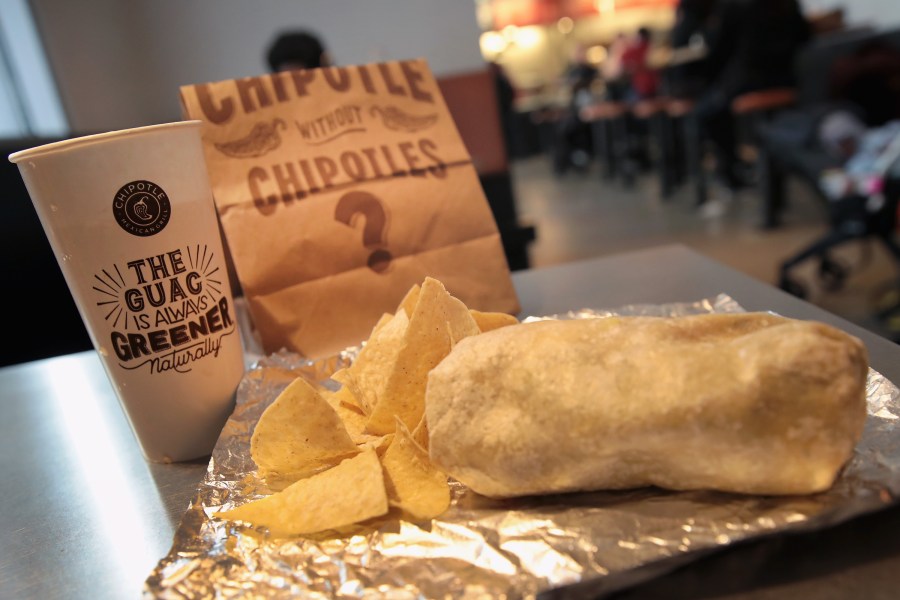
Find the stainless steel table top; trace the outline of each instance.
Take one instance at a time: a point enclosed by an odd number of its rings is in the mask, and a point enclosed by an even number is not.
[[[206,468],[206,460],[186,464],[156,465],[145,462],[94,353],[82,353],[0,369],[0,548],[0,598],[137,598],[147,575],[169,549],[174,531]],[[872,366],[894,381],[900,383],[900,347],[843,320],[679,246],[666,246],[639,252],[518,273],[513,276],[523,307],[523,315],[556,313],[585,307],[612,308],[626,304],[690,301],[727,293],[749,310],[772,310],[786,316],[826,321],[862,338],[870,349]],[[830,534],[798,536],[801,541],[772,541],[736,548],[632,592],[637,597],[700,596],[787,598],[800,593],[836,598],[851,589],[859,597],[895,597],[893,582],[900,583],[900,543],[892,541],[900,521],[900,511],[892,509],[848,524]],[[798,551],[823,553],[820,560],[792,556]],[[769,563],[782,565],[773,571]]]

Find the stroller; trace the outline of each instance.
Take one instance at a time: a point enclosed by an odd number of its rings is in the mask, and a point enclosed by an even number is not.
[[[819,258],[817,274],[824,289],[832,291],[842,288],[850,270],[834,257],[831,251],[840,245],[853,240],[874,239],[883,244],[900,266],[900,248],[894,238],[897,226],[900,197],[900,121],[893,121],[875,129],[867,129],[848,108],[832,108],[815,117],[816,156],[803,156],[804,147],[795,147],[789,160],[796,164],[805,161],[807,179],[812,179],[817,192],[827,201],[830,229],[826,235],[780,265],[779,288],[804,299],[808,294],[806,287],[791,274],[793,268],[811,258]],[[896,312],[900,316],[900,303],[882,309],[879,318],[888,319]],[[776,140],[774,145],[785,149],[784,140]],[[772,129],[766,133],[771,140],[777,129]]]

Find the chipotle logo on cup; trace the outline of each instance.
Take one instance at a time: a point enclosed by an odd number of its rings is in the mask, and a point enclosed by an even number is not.
[[[133,235],[144,237],[155,235],[164,229],[168,223],[171,215],[171,207],[167,194],[157,185],[147,180],[137,180],[126,184],[119,189],[115,196],[113,203],[113,213],[119,226],[127,232]]]

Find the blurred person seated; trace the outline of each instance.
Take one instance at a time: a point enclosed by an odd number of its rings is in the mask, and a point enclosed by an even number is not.
[[[736,191],[744,185],[736,155],[735,126],[730,108],[732,100],[744,93],[769,88],[793,87],[794,83],[794,60],[798,51],[810,38],[811,32],[796,0],[721,0],[712,16],[713,24],[710,30],[709,52],[705,61],[708,85],[707,89],[698,99],[694,114],[698,121],[701,136],[712,141],[716,151],[716,173],[729,190]]]
[[[598,75],[597,68],[587,61],[586,50],[583,46],[578,46],[575,51],[573,60],[566,73],[565,78],[565,84],[570,94],[570,100],[573,105],[587,105],[593,100],[592,96],[591,87]]]
[[[330,66],[332,61],[325,47],[319,38],[313,33],[301,30],[284,32],[278,35],[268,48],[266,56],[271,72],[300,69],[310,69]]]
[[[659,72],[649,64],[652,43],[650,29],[641,26],[632,36],[625,39],[620,58],[620,101],[632,105],[633,111],[626,112],[621,119],[623,125],[617,141],[617,153],[620,166],[618,170],[623,175],[626,185],[632,185],[635,177],[639,171],[649,169],[652,165],[649,143],[652,137],[648,115],[638,110],[637,103],[657,97],[660,85]]]
[[[648,58],[651,47],[651,31],[645,27],[640,27],[633,39],[629,41],[622,54],[621,59],[622,70],[627,79],[628,85],[625,100],[631,102],[652,98],[656,96],[659,85],[659,73],[648,65]]]
[[[669,42],[672,49],[705,48],[708,44],[712,16],[716,5],[716,0],[680,0],[676,9],[675,23],[669,35]],[[665,68],[663,85],[667,94],[677,98],[692,99],[698,96],[705,89],[707,82],[704,60],[699,59]]]
[[[585,48],[579,45],[575,51],[572,63],[567,70],[563,82],[569,97],[568,109],[558,124],[553,160],[554,172],[560,176],[572,167],[582,172],[589,166],[592,150],[590,125],[580,118],[580,110],[594,102],[592,86],[598,75],[597,69],[588,62]]]
[[[622,58],[629,44],[629,39],[622,33],[618,33],[610,45],[607,52],[607,56],[602,64],[600,74],[604,80],[606,93],[606,99],[612,101],[622,101],[625,97],[628,87],[627,81],[624,76],[624,71]]]

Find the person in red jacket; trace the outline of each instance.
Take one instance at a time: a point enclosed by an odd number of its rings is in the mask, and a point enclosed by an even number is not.
[[[648,58],[651,47],[651,32],[645,27],[640,27],[634,40],[630,42],[624,51],[621,59],[623,71],[630,80],[630,89],[627,99],[633,101],[655,97],[659,86],[659,73],[648,66]]]

